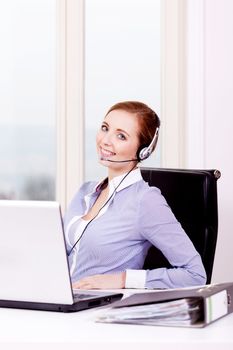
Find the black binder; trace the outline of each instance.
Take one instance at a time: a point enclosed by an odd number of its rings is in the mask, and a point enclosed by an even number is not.
[[[162,290],[134,294],[120,301],[115,302],[107,312],[99,318],[99,322],[151,325],[174,326],[203,327],[228,314],[233,312],[233,282],[227,282],[229,283],[212,284],[199,287]]]

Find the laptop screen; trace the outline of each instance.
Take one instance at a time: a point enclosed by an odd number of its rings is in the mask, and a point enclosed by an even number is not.
[[[0,295],[0,299],[7,300],[68,304],[73,304],[73,296],[69,272],[63,229],[61,214],[59,203],[47,201],[30,201],[0,200],[0,278],[1,282]]]

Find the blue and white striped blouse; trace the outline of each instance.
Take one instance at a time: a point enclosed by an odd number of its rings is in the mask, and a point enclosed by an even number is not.
[[[110,182],[109,197],[113,196],[108,203],[88,226],[80,240],[79,244],[74,248],[69,256],[69,263],[73,282],[77,281],[84,277],[97,274],[111,274],[126,271],[126,288],[174,288],[205,284],[206,280],[206,274],[199,254],[175,217],[163,196],[158,188],[149,186],[141,177],[140,169],[135,169],[127,176],[117,189],[116,188],[126,174],[113,178]],[[71,248],[83,231],[88,222],[81,218],[91,209],[101,190],[101,185],[93,182],[86,182],[76,194],[70,204],[64,219],[67,249],[68,253]],[[151,245],[157,246],[174,268],[160,268],[145,271],[142,269],[147,251]]]

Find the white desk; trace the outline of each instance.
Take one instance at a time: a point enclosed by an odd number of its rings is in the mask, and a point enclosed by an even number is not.
[[[217,350],[233,350],[233,314],[229,315],[202,329],[198,329],[171,327],[142,326],[110,324],[102,324],[94,322],[94,319],[101,310],[97,309],[88,310],[69,314],[50,312],[9,309],[0,308],[0,349],[3,350],[15,349],[20,350],[48,349],[65,350],[82,350],[91,349],[102,350],[119,349],[146,350],[150,349],[157,350]]]

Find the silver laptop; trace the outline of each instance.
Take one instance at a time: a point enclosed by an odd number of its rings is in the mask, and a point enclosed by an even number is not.
[[[110,293],[95,291],[80,291],[76,295],[72,289],[65,243],[61,212],[59,203],[47,201],[30,201],[0,200],[0,279],[1,283],[0,294],[0,307],[8,307],[70,312],[108,304],[121,298],[123,294],[117,293]]]

